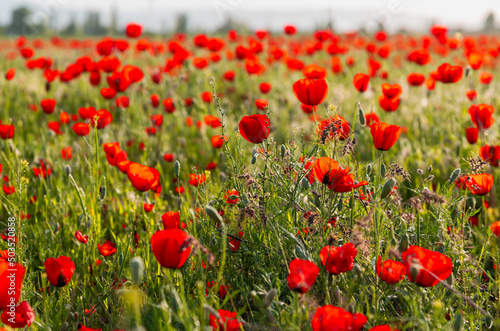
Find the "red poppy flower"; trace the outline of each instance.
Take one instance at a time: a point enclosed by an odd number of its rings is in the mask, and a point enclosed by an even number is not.
[[[169,153],[165,153],[163,157],[166,162],[173,162],[174,158],[174,155]]]
[[[306,79],[301,79],[294,83],[293,87],[293,91],[298,100],[302,103],[307,105],[314,106],[321,104],[326,98],[328,91],[328,86],[325,79],[321,78],[316,80],[308,78],[304,78]]]
[[[79,123],[75,123],[72,128],[75,133],[80,136],[86,136],[89,134],[90,130],[90,128],[88,124],[87,123],[77,122]]]
[[[4,139],[2,140],[12,139],[14,135],[15,130],[14,125],[4,124],[2,125],[0,125],[0,138]]]
[[[115,104],[117,107],[128,108],[130,104],[130,101],[128,97],[126,96],[121,96],[115,99]]]
[[[408,279],[412,282],[414,282],[423,287],[429,287],[437,285],[439,281],[447,279],[452,273],[453,265],[451,259],[446,256],[446,255],[417,246],[412,245],[401,255],[406,267]],[[413,279],[412,272],[412,265],[417,264],[416,266],[419,270],[415,280]]]
[[[40,101],[41,107],[44,113],[49,114],[53,113],[56,105],[56,101],[53,99],[44,99]]]
[[[225,140],[227,143],[227,138],[225,135],[224,137],[220,135],[215,135],[211,137],[211,142],[214,148],[221,148],[224,144]]]
[[[102,88],[100,91],[102,96],[106,99],[113,99],[116,95],[117,91],[113,88],[111,87],[109,88]]]
[[[212,314],[209,315],[209,324],[212,330],[225,331],[237,331],[241,330],[244,323],[238,321],[236,316],[237,314],[236,312],[232,312],[220,309],[218,311],[220,318],[218,318]]]
[[[142,33],[142,26],[138,24],[133,23],[129,23],[126,27],[125,31],[127,36],[131,38],[138,38]]]
[[[239,193],[237,190],[233,189],[231,190],[227,190],[224,196],[224,198],[228,204],[236,204],[238,201]],[[230,197],[235,196],[232,198]]]
[[[231,70],[229,70],[224,73],[223,78],[228,81],[233,81],[235,77],[235,72]]]
[[[305,66],[302,70],[303,75],[307,78],[314,79],[323,79],[327,77],[327,70],[322,67],[319,66],[314,64],[310,64],[310,65]]]
[[[369,331],[401,331],[397,329],[392,329],[389,325],[385,324],[386,325],[382,325],[376,326],[368,330]]]
[[[89,236],[84,236],[81,231],[76,231],[75,234],[75,239],[76,239],[80,242],[84,244],[86,244],[88,242]]]
[[[113,118],[112,114],[105,109],[100,109],[102,110],[97,111],[94,116],[91,120],[92,127],[96,127],[98,129],[102,129],[109,125],[113,120]]]
[[[185,223],[180,221],[180,212],[169,211],[165,213],[161,216],[161,217],[164,228],[164,230],[171,229],[177,229],[186,228],[186,224]]]
[[[471,119],[475,126],[481,129],[488,129],[494,122],[493,116],[494,110],[491,105],[483,104],[478,105],[473,105],[468,109]]]
[[[466,90],[466,95],[469,100],[472,101],[476,99],[477,97],[477,91],[473,90],[468,90],[467,92]]]
[[[0,310],[8,310],[8,305],[12,302],[17,303],[20,297],[22,285],[24,278],[26,270],[21,264],[14,263],[14,266],[10,265],[10,263],[6,258],[13,258],[13,256],[9,255],[8,251],[3,251],[0,255]],[[14,286],[10,286],[12,281],[15,283]]]
[[[310,261],[299,259],[295,259],[289,263],[289,268],[290,272],[287,278],[289,288],[293,291],[305,294],[314,283],[319,274],[320,270],[315,264],[315,263]]]
[[[481,73],[479,77],[481,83],[485,85],[489,85],[493,78],[493,75],[491,73],[487,72],[481,72]]]
[[[239,123],[239,128],[241,136],[246,140],[254,144],[262,143],[268,136],[270,132],[270,119],[265,115],[257,114],[248,116],[244,116]]]
[[[202,69],[207,67],[209,63],[207,59],[199,57],[197,57],[193,59],[193,65],[198,69]]]
[[[255,103],[256,107],[260,110],[264,110],[265,111],[268,106],[268,101],[264,99],[256,99]]]
[[[154,108],[157,108],[159,104],[159,100],[160,100],[158,95],[157,94],[153,94],[152,96],[151,94],[151,103]]]
[[[484,195],[488,193],[491,189],[494,183],[494,179],[492,175],[484,173],[479,174],[469,175],[465,183],[467,187],[471,192],[472,194],[477,195]]]
[[[345,243],[342,247],[326,246],[321,249],[320,254],[320,259],[326,270],[330,273],[336,275],[352,270],[354,264],[354,260],[357,254],[357,250],[352,243]]]
[[[392,99],[399,98],[399,97],[402,93],[402,89],[400,85],[398,84],[392,84],[383,83],[381,86],[382,91],[383,95],[389,99]]]
[[[11,80],[14,78],[16,72],[14,68],[10,68],[6,73],[5,78],[10,81]]]
[[[468,141],[470,144],[474,144],[477,142],[478,138],[478,134],[479,132],[477,128],[466,128],[466,137]]]
[[[329,189],[339,193],[349,192],[355,189],[368,184],[368,181],[357,182],[352,174],[349,174],[350,169],[347,167],[342,169],[339,165],[338,162],[328,157],[322,157],[315,160],[312,168],[312,172],[317,180],[328,186]]]
[[[173,113],[176,109],[172,98],[166,98],[168,99],[163,100],[163,104],[167,113]]]
[[[353,84],[356,89],[361,93],[366,91],[368,87],[370,77],[367,75],[362,73],[358,73],[354,76],[353,80]]]
[[[206,115],[203,120],[204,123],[211,126],[213,128],[217,128],[222,126],[222,123],[220,119],[219,118],[212,115]]]
[[[476,52],[472,52],[467,56],[467,60],[472,69],[476,70],[481,68],[484,59],[482,55]]]
[[[23,328],[29,328],[32,323],[34,322],[35,318],[35,314],[33,310],[29,304],[25,300],[15,307],[13,313],[10,309],[4,311],[0,317],[1,321],[6,325],[11,327],[20,329]]]
[[[374,123],[380,122],[380,120],[377,114],[373,112],[369,112],[371,113],[365,114],[365,118],[366,126],[369,126]]]
[[[73,276],[75,269],[75,265],[73,261],[69,257],[65,256],[61,256],[57,258],[49,258],[44,262],[44,266],[46,270],[47,277],[51,285],[58,287],[62,287],[67,285],[71,280]]]
[[[128,165],[127,172],[128,177],[134,188],[139,191],[144,192],[150,190],[154,190],[159,187],[160,173],[156,169],[146,166],[144,166],[138,163],[133,162]]]
[[[265,94],[267,94],[271,89],[271,84],[267,83],[268,82],[264,82],[259,85],[259,87],[260,91]]]
[[[47,178],[52,172],[52,169],[48,168],[45,163],[43,159],[41,159],[40,162],[40,168],[35,168],[34,166],[33,170],[34,176],[43,178]]]
[[[294,35],[297,31],[296,27],[292,25],[288,25],[284,26],[284,33],[288,35]]]
[[[337,138],[340,140],[344,140],[349,137],[350,130],[350,126],[348,122],[342,117],[337,115],[321,121],[319,127],[319,134],[320,138],[325,140],[325,142],[332,139]]]
[[[105,257],[115,254],[117,251],[116,247],[114,243],[108,240],[105,240],[107,241],[103,244],[97,244],[100,254]]]
[[[463,75],[463,71],[462,67],[458,66],[453,66],[447,63],[444,63],[438,67],[437,72],[437,80],[441,81],[443,83],[455,83],[461,80],[461,79]]]
[[[72,152],[73,152],[72,148],[68,146],[68,147],[63,148],[61,151],[61,157],[64,159],[70,160],[72,157]]]
[[[315,331],[325,331],[336,330],[340,331],[342,330],[357,331],[361,330],[368,320],[363,314],[359,313],[353,314],[341,308],[329,305],[326,305],[321,307],[317,308],[311,322],[312,330]]]
[[[484,161],[488,161],[492,166],[497,167],[499,166],[500,154],[500,146],[493,146],[485,145],[480,148],[479,153],[479,154]]]
[[[500,221],[497,221],[493,223],[490,226],[490,231],[492,231],[498,238],[500,235]]]
[[[389,284],[394,284],[400,282],[405,277],[406,273],[406,268],[403,263],[392,260],[386,260],[382,265],[381,260],[381,256],[378,256],[376,267],[376,272],[379,278],[383,281]]]
[[[381,122],[377,122],[370,126],[370,132],[373,138],[375,148],[382,151],[386,151],[390,149],[400,137],[402,131],[401,127],[396,125],[392,125]]]
[[[153,254],[160,265],[165,268],[177,269],[182,267],[188,258],[191,251],[191,246],[184,247],[184,243],[188,237],[187,233],[179,229],[158,230],[151,238],[151,242]]]
[[[387,98],[385,95],[381,95],[378,99],[380,107],[385,111],[390,112],[396,111],[399,106],[400,102],[400,100],[398,97],[391,99]]]
[[[429,52],[425,49],[419,49],[421,50],[416,50],[412,52],[408,55],[408,60],[422,66],[428,64],[431,60],[431,56]]]
[[[196,187],[201,184],[204,184],[206,179],[205,175],[201,174],[190,174],[190,180],[187,182],[191,185]]]

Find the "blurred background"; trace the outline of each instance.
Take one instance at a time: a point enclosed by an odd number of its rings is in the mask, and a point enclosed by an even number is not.
[[[146,33],[152,35],[165,35],[173,33],[219,32],[223,33],[235,28],[239,31],[253,31],[257,29],[264,29],[274,32],[281,32],[284,25],[294,24],[300,32],[309,32],[318,29],[330,28],[337,32],[345,32],[355,30],[370,32],[384,29],[392,33],[399,32],[427,32],[432,24],[445,24],[453,31],[468,33],[500,33],[500,2],[496,0],[456,1],[442,0],[353,0],[349,1],[321,0],[188,0],[181,1],[162,0],[0,0],[0,35],[30,35],[93,36],[123,34],[125,25],[130,22],[135,22],[143,25]]]

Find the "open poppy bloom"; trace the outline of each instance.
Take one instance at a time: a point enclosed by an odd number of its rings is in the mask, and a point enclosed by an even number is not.
[[[367,181],[358,182],[354,180],[354,176],[348,172],[351,170],[347,167],[342,169],[339,165],[338,162],[328,157],[322,157],[315,160],[312,168],[312,172],[317,180],[328,186],[329,189],[339,193],[349,192],[364,185],[368,185]]]
[[[362,73],[358,73],[354,76],[353,80],[353,84],[356,89],[360,92],[362,93],[366,91],[368,87],[370,77],[367,75]]]
[[[332,139],[337,138],[340,140],[344,140],[348,138],[350,133],[350,126],[348,122],[342,117],[337,115],[334,115],[327,119],[321,121],[319,127],[319,135],[321,140],[326,142]]]
[[[40,101],[41,107],[44,113],[49,114],[53,113],[56,105],[56,101],[53,99],[44,99]]]
[[[406,267],[408,279],[412,282],[414,282],[423,287],[431,287],[437,285],[440,281],[448,278],[452,273],[453,265],[451,259],[445,255],[438,252],[429,250],[421,247],[412,245],[401,255]],[[419,270],[415,280],[411,274],[411,266],[416,263]]]
[[[396,111],[399,107],[400,101],[399,97],[397,97],[390,99],[385,96],[386,95],[381,95],[378,99],[380,107],[385,111],[390,112]]]
[[[133,23],[129,23],[126,27],[126,29],[125,31],[127,36],[131,38],[138,38],[142,33],[142,26],[138,24]]]
[[[258,114],[248,116],[244,116],[239,123],[239,128],[241,136],[246,140],[254,144],[262,143],[268,136],[270,132],[270,119],[266,115]]]
[[[319,66],[314,64],[310,64],[310,65],[305,66],[302,70],[303,75],[307,78],[314,79],[323,79],[327,77],[327,70],[322,67]]]
[[[295,259],[290,262],[289,268],[290,272],[287,278],[289,288],[293,291],[305,294],[314,283],[319,274],[320,270],[315,264],[315,263],[310,261],[299,259]]]
[[[480,148],[479,153],[480,157],[485,161],[488,161],[492,166],[497,167],[499,166],[500,154],[500,146],[493,146],[485,145]]]
[[[89,236],[84,236],[81,231],[76,231],[75,234],[75,239],[76,239],[80,242],[84,244],[86,244],[88,242]]]
[[[4,140],[11,139],[12,139],[14,135],[15,129],[14,125],[4,124],[2,125],[0,125],[0,138]]]
[[[180,212],[168,211],[161,216],[162,221],[165,230],[168,229],[178,229],[185,228],[186,224],[185,223],[180,221]]]
[[[185,263],[189,256],[191,249],[189,246],[183,248],[185,242],[188,237],[187,233],[179,229],[158,230],[151,238],[151,242],[153,254],[160,265],[165,268],[177,269],[182,267]]]
[[[224,196],[224,198],[228,204],[236,204],[238,201],[239,194],[237,190],[233,189],[231,190],[227,190]]]
[[[100,254],[105,257],[115,254],[117,252],[116,245],[112,242],[108,240],[105,240],[107,241],[103,244],[97,244]]]
[[[127,174],[130,181],[136,190],[143,192],[150,190],[155,190],[159,186],[160,174],[156,169],[146,166],[144,166],[138,163],[133,162],[128,165]]]
[[[367,321],[366,316],[360,313],[353,314],[341,308],[330,305],[327,305],[317,308],[311,322],[312,330],[317,331],[344,330],[357,331],[361,330]]]
[[[383,281],[389,284],[394,284],[399,282],[405,278],[406,272],[406,268],[403,263],[392,260],[387,260],[382,263],[381,260],[381,256],[378,256],[376,267],[376,272],[379,278]]]
[[[495,235],[495,236],[499,237],[500,235],[500,221],[496,221],[490,225],[490,231],[492,231]]]
[[[468,110],[471,117],[471,121],[475,124],[474,125],[480,129],[487,129],[494,124],[494,120],[492,116],[494,111],[492,105],[482,104],[477,105],[472,105]]]
[[[462,67],[458,66],[453,66],[448,63],[444,63],[438,67],[437,71],[438,77],[437,75],[437,80],[441,81],[441,82],[446,84],[451,83],[455,83],[461,80],[461,79],[463,75],[463,71]]]
[[[89,134],[90,130],[90,128],[88,124],[87,123],[77,122],[79,123],[75,123],[72,128],[75,133],[80,136],[86,136]]]
[[[211,137],[211,142],[213,147],[219,149],[217,148],[221,148],[224,144],[224,142],[227,142],[227,138],[225,135],[224,137],[221,135],[215,135]]]
[[[475,174],[467,176],[465,183],[467,187],[471,192],[472,194],[477,195],[484,195],[488,193],[491,189],[493,185],[494,179],[492,175],[484,173],[479,174]]]
[[[206,176],[202,174],[190,174],[190,180],[187,182],[191,185],[196,187],[201,184],[204,184],[206,180]]]
[[[407,80],[410,86],[419,86],[423,84],[425,80],[425,76],[423,74],[417,73],[411,73],[407,76]]]
[[[71,280],[73,276],[75,269],[75,265],[73,261],[69,257],[65,256],[61,256],[58,258],[48,258],[44,263],[48,279],[51,285],[58,287],[62,287],[67,285]]]
[[[5,324],[13,328],[28,328],[34,322],[35,318],[35,314],[33,310],[29,304],[25,300],[15,307],[15,309],[13,312],[9,310],[5,310],[0,317],[1,321]],[[0,329],[1,330],[5,329]]]
[[[381,86],[382,91],[383,95],[389,99],[399,98],[399,97],[402,93],[402,89],[400,85],[398,84],[392,84],[383,83]]]
[[[13,267],[8,260],[9,254],[7,250],[3,251],[0,251],[0,310],[8,310],[8,305],[12,302],[17,303],[20,297],[22,285],[24,278],[26,270],[21,264],[14,263]],[[15,285],[11,287],[11,283],[13,279]]]
[[[293,91],[298,100],[302,103],[308,105],[312,106],[316,106],[322,103],[326,98],[328,91],[328,86],[325,79],[321,78],[316,80],[309,78],[299,80],[293,84]]]
[[[330,273],[336,275],[352,270],[354,264],[354,260],[357,254],[357,250],[352,243],[347,243],[340,247],[328,246],[323,247],[320,252],[320,259],[326,270]]]
[[[386,151],[390,149],[396,142],[399,138],[401,134],[402,130],[400,126],[388,124],[382,122],[378,122],[370,125],[370,132],[373,138],[375,148],[382,151]]]
[[[218,311],[220,317],[219,319],[211,313],[209,319],[209,324],[212,330],[229,331],[240,331],[243,324],[238,321],[236,316],[237,314],[236,312],[232,312],[220,309]]]
[[[466,128],[466,137],[467,141],[471,144],[475,144],[477,141],[479,132],[477,128]]]

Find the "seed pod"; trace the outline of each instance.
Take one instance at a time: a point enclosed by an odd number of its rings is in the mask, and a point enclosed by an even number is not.
[[[338,211],[341,211],[343,208],[343,202],[342,198],[340,198],[337,204],[337,207],[336,207]]]
[[[252,165],[256,163],[257,159],[256,156],[252,156],[251,161],[251,163]]]
[[[68,177],[71,173],[71,167],[69,165],[65,165],[65,166],[64,168],[67,175]]]
[[[281,157],[283,158],[285,155],[286,151],[286,147],[283,145],[281,145]]]
[[[100,189],[100,193],[99,197],[101,201],[105,199],[106,195],[106,188],[105,186],[101,186]]]
[[[366,172],[367,175],[370,175],[372,171],[372,165],[371,163],[367,165]]]
[[[145,267],[143,260],[139,257],[135,256],[137,257],[132,258],[130,262],[131,276],[132,283],[137,286],[140,284],[144,275],[144,271]]]
[[[462,315],[458,312],[456,312],[454,317],[453,320],[453,325],[452,323],[453,329],[454,331],[458,331],[462,330],[463,324],[463,319]]]
[[[358,110],[360,124],[363,126],[365,126],[366,122],[366,119],[363,111],[361,107],[359,107],[359,112]]]
[[[384,185],[381,192],[381,199],[385,199],[390,193],[394,187],[396,183],[396,181],[392,178],[391,178],[387,180]]]
[[[405,252],[408,249],[409,245],[409,239],[407,233],[404,233],[401,237],[398,248],[401,253]]]
[[[384,177],[386,173],[386,167],[384,163],[381,164],[380,173],[381,177]]]
[[[179,178],[180,168],[180,164],[178,160],[176,160],[174,164],[174,173],[177,178]]]
[[[216,209],[209,205],[208,204],[205,208],[205,211],[207,215],[208,216],[213,220],[217,222],[222,222],[223,220],[222,218]]]
[[[277,295],[277,290],[275,289],[271,289],[267,294],[264,301],[264,307],[267,308],[271,305]]]
[[[456,168],[451,175],[449,179],[449,183],[451,183],[455,182],[458,177],[459,177],[461,173],[461,169],[460,168]]]

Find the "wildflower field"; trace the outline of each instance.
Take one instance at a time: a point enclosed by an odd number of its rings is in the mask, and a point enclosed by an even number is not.
[[[496,110],[500,107],[498,76],[499,38],[486,35],[467,36],[448,32],[446,27],[436,25],[425,35],[390,35],[383,31],[368,35],[356,32],[339,34],[324,30],[306,34],[289,25],[279,34],[260,30],[248,35],[232,30],[226,35],[172,35],[168,39],[142,36],[142,26],[130,23],[124,36],[85,40],[21,37],[0,42],[0,168],[3,191],[0,195],[0,329],[65,330],[479,330],[500,329],[500,239],[497,177],[500,155]]]

